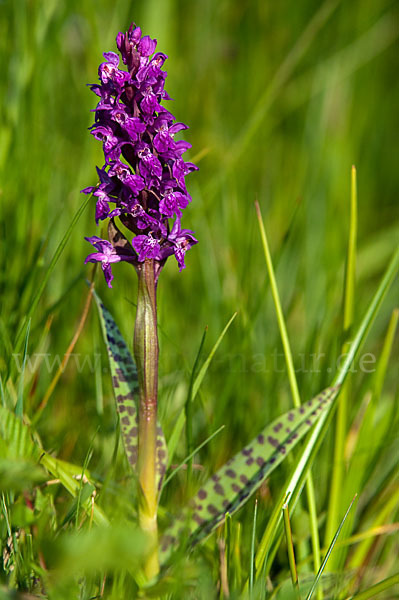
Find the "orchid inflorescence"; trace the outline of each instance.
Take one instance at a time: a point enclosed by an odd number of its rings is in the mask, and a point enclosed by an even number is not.
[[[192,146],[186,141],[173,139],[176,133],[189,127],[176,121],[171,112],[161,105],[162,101],[171,99],[163,87],[167,74],[162,68],[167,56],[159,52],[154,54],[157,42],[148,36],[142,36],[141,29],[132,24],[126,34],[118,33],[116,40],[117,46],[127,70],[119,69],[119,56],[113,52],[104,53],[105,61],[99,67],[100,83],[91,85],[91,89],[100,99],[95,111],[95,124],[90,128],[92,135],[103,143],[105,165],[97,170],[100,184],[81,190],[87,194],[93,194],[96,198],[96,223],[107,218],[112,220],[113,228],[122,237],[112,219],[118,216],[124,226],[135,234],[131,244],[125,238],[123,244],[115,244],[111,234],[109,241],[96,236],[85,238],[95,247],[96,252],[89,255],[85,262],[100,262],[109,288],[113,277],[111,266],[114,262],[126,261],[137,265],[150,258],[163,264],[168,256],[175,254],[180,270],[184,268],[185,252],[197,242],[191,230],[181,228],[182,211],[192,199],[186,190],[185,175],[199,168],[192,163],[183,161],[182,154]],[[173,225],[168,221],[174,218]]]

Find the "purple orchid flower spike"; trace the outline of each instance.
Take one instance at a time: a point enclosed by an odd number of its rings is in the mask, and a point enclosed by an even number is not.
[[[108,242],[97,237],[87,238],[96,248],[97,252],[89,255],[85,262],[101,262],[107,283],[111,287],[112,276],[111,263],[123,261],[131,262],[137,267],[148,258],[157,262],[157,277],[168,256],[175,254],[180,270],[185,267],[184,260],[185,252],[198,242],[190,230],[181,229],[180,221],[184,210],[191,200],[186,188],[185,177],[197,168],[193,163],[183,161],[182,155],[192,146],[183,140],[175,140],[175,135],[189,127],[179,121],[161,104],[170,98],[164,88],[167,73],[162,68],[168,56],[160,51],[154,54],[157,42],[148,36],[143,36],[140,28],[132,24],[127,33],[117,33],[116,44],[123,60],[114,52],[104,52],[104,60],[98,68],[99,83],[89,86],[99,99],[95,112],[95,122],[89,130],[94,138],[102,143],[105,163],[101,169],[97,168],[100,184],[81,190],[85,193],[92,193],[96,200],[95,220],[97,224],[101,221],[118,217],[121,221],[135,236],[130,242],[125,237],[125,247],[129,246],[131,254],[124,254],[114,248],[112,239]]]

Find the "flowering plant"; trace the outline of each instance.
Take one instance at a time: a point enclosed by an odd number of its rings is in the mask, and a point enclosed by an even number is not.
[[[157,42],[148,36],[142,36],[141,29],[132,24],[126,34],[119,33],[116,40],[126,70],[120,69],[120,57],[114,52],[104,52],[105,62],[101,63],[98,71],[100,83],[91,85],[91,89],[100,99],[95,110],[95,122],[91,128],[91,134],[103,144],[105,163],[102,168],[97,168],[99,184],[81,190],[96,197],[95,223],[108,218],[112,221],[109,231],[110,241],[94,236],[85,238],[97,249],[86,258],[86,262],[100,262],[109,288],[113,277],[111,267],[112,263],[124,261],[137,265],[150,258],[157,262],[156,277],[168,256],[175,255],[181,271],[185,266],[185,253],[197,241],[191,230],[181,228],[182,211],[192,199],[186,189],[185,176],[198,168],[193,163],[184,161],[182,156],[191,146],[188,142],[174,139],[176,133],[189,127],[175,120],[173,114],[162,105],[162,101],[171,99],[164,87],[167,72],[161,69],[168,56],[160,52],[154,54]],[[131,244],[118,230],[113,220],[117,216],[134,237]],[[172,226],[169,219],[174,219]]]
[[[86,258],[86,262],[100,262],[109,288],[113,277],[110,265],[123,260],[134,265],[138,276],[138,293],[132,357],[112,317],[97,295],[95,295],[109,358],[125,453],[138,481],[138,521],[149,540],[149,551],[144,560],[144,573],[147,581],[158,575],[161,564],[166,564],[178,541],[185,538],[191,546],[208,536],[227,516],[239,509],[305,434],[318,418],[327,411],[338,391],[337,387],[329,388],[303,406],[298,406],[264,428],[260,434],[222,467],[201,487],[184,512],[176,516],[159,541],[157,519],[158,505],[168,464],[166,440],[157,418],[158,390],[158,346],[156,293],[159,274],[168,256],[174,254],[181,271],[185,266],[184,260],[186,251],[197,242],[192,231],[181,228],[182,212],[191,200],[186,188],[185,176],[198,167],[183,160],[182,155],[190,146],[187,142],[174,140],[176,133],[188,127],[182,123],[176,123],[173,115],[161,105],[161,101],[170,99],[164,88],[166,72],[161,70],[167,55],[155,52],[156,41],[142,34],[140,28],[132,25],[126,34],[119,33],[116,42],[127,70],[119,70],[119,56],[112,52],[104,53],[105,61],[99,67],[100,84],[90,85],[100,100],[95,110],[96,118],[90,132],[103,143],[105,165],[98,170],[99,185],[82,190],[96,197],[96,222],[109,218],[107,241],[97,236],[86,238],[97,250]],[[117,227],[115,217],[134,234],[131,243]]]

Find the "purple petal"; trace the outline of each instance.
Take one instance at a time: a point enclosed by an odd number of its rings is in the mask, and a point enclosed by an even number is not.
[[[147,35],[142,38],[138,46],[138,50],[141,55],[142,56],[147,57],[154,53],[157,44],[157,40],[153,39],[152,39]]]
[[[116,53],[112,52],[106,52],[104,53],[103,54],[104,58],[110,63],[117,67],[119,63],[119,57]]]

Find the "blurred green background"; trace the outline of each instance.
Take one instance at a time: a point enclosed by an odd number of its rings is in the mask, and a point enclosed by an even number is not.
[[[269,238],[295,359],[301,395],[305,400],[331,381],[342,342],[342,297],[349,222],[350,174],[352,164],[357,166],[359,205],[358,250],[355,323],[359,322],[398,240],[398,47],[398,3],[388,0],[315,1],[160,0],[0,0],[0,173],[1,228],[0,233],[0,368],[3,384],[11,396],[15,393],[15,339],[60,240],[84,199],[78,190],[96,183],[95,166],[103,164],[101,146],[89,134],[96,98],[85,84],[96,82],[103,51],[115,50],[115,36],[133,21],[158,42],[158,49],[168,55],[166,88],[174,101],[168,106],[177,119],[191,126],[185,137],[192,145],[190,156],[201,169],[186,180],[193,200],[184,216],[184,226],[194,230],[200,243],[187,254],[187,269],[181,273],[171,258],[159,281],[160,373],[160,414],[167,438],[186,397],[189,375],[205,326],[209,327],[204,349],[208,352],[232,313],[239,311],[216,356],[194,408],[194,435],[197,444],[223,423],[227,427],[197,459],[210,471],[255,435],[261,426],[291,406],[291,402],[276,320],[268,286],[254,206],[259,200]],[[82,367],[71,359],[37,427],[44,445],[62,458],[82,465],[93,437],[95,452],[90,469],[101,474],[112,457],[116,420],[97,314],[92,310],[75,350]],[[32,317],[28,353],[38,368],[26,372],[25,412],[32,417],[54,374],[57,355],[62,357],[75,331],[87,293],[86,279],[91,270],[82,263],[90,249],[83,236],[101,234],[94,222],[94,200],[78,221]],[[137,280],[133,269],[124,264],[114,267],[114,288],[109,291],[98,272],[96,288],[128,340],[132,340]],[[397,283],[387,297],[365,349],[378,357],[391,311],[398,297]],[[325,469],[315,473],[319,500],[325,498],[331,460],[328,443],[321,460]],[[386,383],[387,403],[392,403],[397,383],[392,369]],[[352,418],[365,375],[359,370],[355,377]],[[312,366],[311,353],[325,353],[316,370]],[[183,439],[178,458],[186,456]]]

